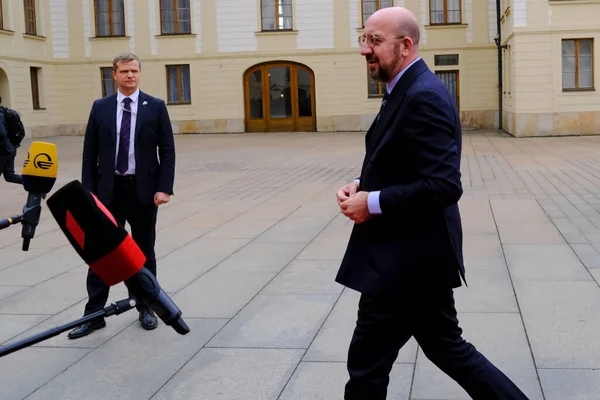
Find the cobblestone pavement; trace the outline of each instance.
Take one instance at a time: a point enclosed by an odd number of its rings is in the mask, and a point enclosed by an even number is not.
[[[335,206],[335,190],[358,175],[364,151],[364,135],[357,133],[294,134],[177,135],[177,169],[175,197],[159,211],[157,245],[159,281],[181,308],[192,332],[182,337],[163,324],[149,333],[140,327],[135,311],[107,319],[107,327],[75,342],[61,335],[0,359],[1,400],[74,399],[208,399],[212,400],[341,399],[347,375],[344,362],[356,315],[358,294],[333,282],[351,227]],[[469,286],[456,289],[457,308],[465,336],[525,391],[530,399],[565,400],[600,398],[600,137],[514,138],[499,132],[476,131],[464,133],[463,182],[465,193],[460,202],[465,235],[465,259]],[[9,343],[81,317],[86,300],[85,277],[87,269],[52,219],[46,208],[28,252],[22,252],[19,226],[0,231],[0,343]],[[462,388],[432,365],[412,339],[401,351],[392,372],[388,399],[468,399]],[[58,146],[60,157],[58,187],[79,177],[82,137],[46,138]],[[0,218],[19,213],[27,196],[22,188],[1,181]],[[110,301],[124,299],[127,293],[122,284],[112,288]],[[19,150],[18,159],[22,161],[29,142]]]

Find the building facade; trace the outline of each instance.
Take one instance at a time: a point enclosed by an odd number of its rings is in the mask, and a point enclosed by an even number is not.
[[[501,38],[497,40],[497,0],[0,0],[0,92],[4,104],[21,112],[29,136],[82,135],[93,100],[116,90],[111,75],[112,59],[121,52],[132,51],[142,59],[142,91],[166,100],[175,133],[295,131],[366,131],[379,108],[384,86],[370,80],[357,40],[368,16],[378,8],[401,5],[412,10],[421,21],[421,56],[455,96],[464,124],[479,128],[503,128],[515,135],[598,133],[600,96],[594,91],[593,51],[598,28],[593,27],[594,15],[600,15],[600,0],[501,0]],[[499,75],[504,86],[500,97]],[[498,63],[498,44],[503,60]]]
[[[599,53],[600,31],[600,0],[501,0],[501,18],[503,74],[502,112],[504,129],[515,136],[600,134],[600,95],[595,88],[595,83],[600,82],[600,76],[595,65],[595,56]]]

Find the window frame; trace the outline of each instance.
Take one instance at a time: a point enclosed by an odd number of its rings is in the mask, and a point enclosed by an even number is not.
[[[102,97],[105,97],[109,95],[109,94],[110,93],[106,93],[105,86],[105,82],[106,80],[103,74],[103,73],[105,69],[110,71],[110,73],[113,91],[110,95],[116,93],[117,89],[117,84],[115,80],[112,76],[113,67],[111,66],[109,67],[100,67],[101,81],[101,89]]]
[[[445,67],[456,66],[460,65],[460,55],[457,53],[440,53],[438,54],[434,54],[434,66],[437,67]],[[441,61],[444,60],[451,60],[453,61],[455,58],[455,62],[450,62],[446,63],[446,61]]]
[[[3,0],[0,0],[0,30],[4,30],[4,22],[3,5]]]
[[[370,76],[369,72],[368,63],[366,65],[367,76],[366,74],[367,82],[367,90],[368,98],[371,99],[378,99],[383,98],[384,93],[386,89],[386,85],[385,83],[380,81],[376,81],[378,84],[378,94],[372,94],[370,91],[370,83],[373,79]]]
[[[260,0],[260,11],[261,27],[261,31],[266,32],[281,32],[279,31],[288,32],[294,30],[294,0],[290,0],[291,13],[288,18],[291,18],[291,27],[287,28],[279,27],[279,2],[284,0],[274,0],[275,4],[273,6],[275,9],[275,29],[265,29],[264,24],[264,19],[263,10],[267,7],[271,6],[265,6],[263,3],[264,0]],[[286,16],[282,17],[285,18]]]
[[[365,19],[364,8],[364,1],[366,0],[360,0],[361,23],[361,26],[363,29],[366,21]],[[381,8],[380,4],[382,0],[373,0],[371,1],[375,1],[376,6],[375,10],[377,11],[381,9]],[[392,0],[392,8],[394,5],[394,1]]]
[[[25,29],[24,33],[28,35],[37,36],[37,21],[36,4],[36,0],[23,0],[23,4]],[[31,21],[27,18],[30,11],[33,15]],[[31,30],[28,28],[32,28]]]
[[[165,32],[163,28],[163,14],[162,1],[159,0],[159,7],[160,21],[161,35],[169,36],[170,35],[188,35],[192,34],[192,5],[190,0],[190,6],[188,10],[189,14],[189,30],[184,32],[179,32],[178,30],[180,21],[179,18],[179,8],[178,8],[180,0],[172,0],[174,5],[173,10],[174,8],[174,15],[175,17],[173,21],[174,25],[174,32]]]
[[[595,91],[595,77],[594,46],[595,42],[593,37],[584,37],[580,38],[565,38],[561,39],[561,88],[563,92],[570,92]],[[590,87],[579,87],[579,42],[583,41],[591,41],[591,75],[592,81]],[[564,72],[564,68],[562,66],[562,58],[563,60],[562,50],[565,42],[573,40],[575,52],[574,54],[575,60],[575,88],[564,88],[564,82],[562,76]]]
[[[509,44],[507,48],[503,49],[502,54],[504,79],[503,90],[503,95],[506,97],[512,97],[512,53]]]
[[[454,75],[456,79],[456,94],[451,93],[448,87],[448,90],[455,100],[458,111],[460,112],[461,108],[460,99],[461,95],[460,86],[460,69],[456,68],[451,69],[435,69],[434,74],[443,82],[442,78],[437,74],[445,74]]]
[[[42,110],[40,98],[39,75],[41,68],[39,67],[30,66],[30,79],[32,99],[32,105],[34,110]]]
[[[112,37],[125,37],[127,32],[126,20],[125,9],[125,5],[123,1],[123,13],[122,11],[123,19],[123,34],[114,34],[113,17],[113,11],[112,6],[113,2],[110,0],[94,0],[94,10],[93,8],[94,15],[94,19],[95,37],[105,38]],[[107,1],[108,7],[108,11],[109,19],[108,23],[109,29],[109,35],[100,35],[99,32],[98,17],[97,8],[98,1]]]
[[[167,93],[166,97],[168,105],[189,105],[192,103],[191,96],[191,64],[165,64],[166,82],[166,87]],[[177,68],[177,77],[178,101],[171,101],[169,96],[170,90],[169,68]],[[182,82],[181,67],[186,67],[187,65],[189,74],[188,74],[190,90],[190,97],[189,101],[182,100]]]
[[[439,13],[438,9],[434,11],[432,7],[432,2],[436,0],[429,0],[428,4],[429,8],[429,25],[435,26],[446,25],[462,25],[463,0],[459,0],[459,15],[460,17],[458,22],[448,22],[448,0],[442,0],[443,4],[444,22],[433,22],[432,13]]]

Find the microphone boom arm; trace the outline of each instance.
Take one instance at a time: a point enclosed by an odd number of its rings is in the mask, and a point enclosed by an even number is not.
[[[24,214],[20,214],[15,216],[14,216],[0,220],[0,230],[7,228],[10,226],[21,222],[23,219]]]
[[[6,346],[0,346],[0,358],[17,351],[56,336],[62,333],[99,317],[106,317],[121,314],[135,307],[136,303],[134,299],[128,299],[120,300],[106,307],[102,310],[85,316],[79,319],[34,335]]]

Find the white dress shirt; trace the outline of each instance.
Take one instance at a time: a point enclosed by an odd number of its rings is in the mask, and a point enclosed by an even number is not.
[[[129,96],[124,95],[119,91],[117,91],[117,118],[116,125],[117,129],[116,142],[115,165],[115,174],[119,175],[119,173],[116,169],[120,140],[120,130],[123,113],[125,112],[123,100],[128,97],[133,101],[130,104],[131,113],[130,140],[128,162],[128,169],[124,175],[135,175],[135,134],[136,120],[138,107],[139,89],[137,89],[134,93]]]
[[[380,191],[374,191],[369,193],[368,198],[368,209],[371,214],[382,214],[379,198],[380,194]],[[399,72],[386,86],[387,94],[390,95],[394,87],[404,73],[409,68],[415,63],[422,58],[419,57]]]

